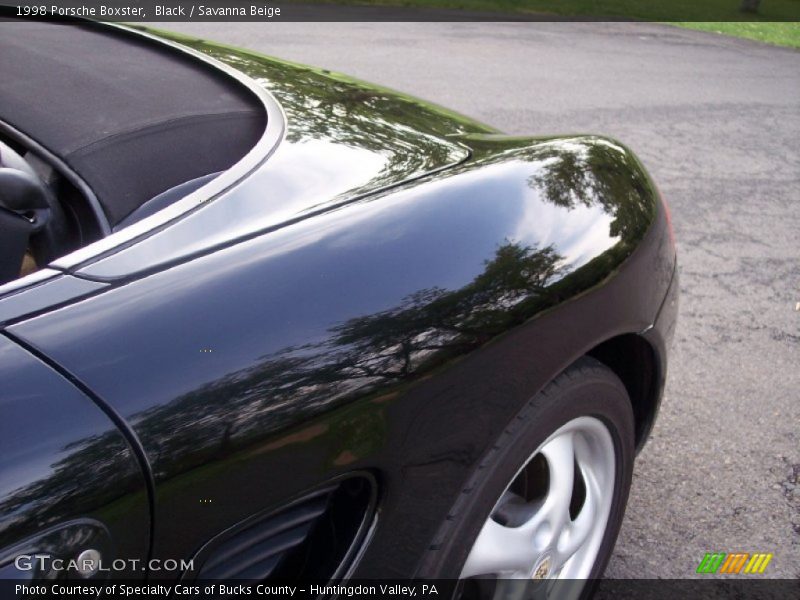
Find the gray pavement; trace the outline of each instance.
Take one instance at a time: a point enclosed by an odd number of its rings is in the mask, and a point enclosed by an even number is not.
[[[661,25],[622,23],[172,23],[161,26],[348,73],[437,102],[514,134],[601,133],[616,137],[634,149],[646,164],[671,205],[680,256],[682,304],[663,409],[652,438],[638,459],[627,516],[607,575],[615,577],[690,577],[706,551],[773,552],[767,576],[800,577],[800,313],[795,308],[800,299],[800,52]]]

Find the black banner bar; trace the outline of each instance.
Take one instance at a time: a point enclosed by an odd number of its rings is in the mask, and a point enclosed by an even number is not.
[[[356,598],[360,600],[479,600],[496,597],[497,586],[501,586],[500,597],[521,599],[577,598],[588,584],[597,600],[674,600],[678,598],[701,598],[705,600],[780,600],[800,597],[800,583],[796,580],[758,579],[740,577],[685,579],[681,580],[649,579],[634,580],[610,579],[588,582],[580,580],[492,580],[354,580],[336,583],[300,581],[269,581],[260,583],[231,581],[192,581],[188,583],[127,581],[77,581],[27,582],[16,580],[0,580],[0,596],[3,600],[85,598],[167,600],[179,599],[206,600],[221,598],[287,600],[315,600],[319,598]]]
[[[61,18],[78,17],[119,22],[230,21],[256,22],[295,21],[345,22],[454,21],[602,21],[723,22],[727,21],[766,22],[800,22],[800,2],[793,0],[518,0],[379,0],[375,2],[352,0],[268,0],[234,1],[214,0],[21,0],[13,3],[6,0],[0,0],[16,16],[30,17]]]

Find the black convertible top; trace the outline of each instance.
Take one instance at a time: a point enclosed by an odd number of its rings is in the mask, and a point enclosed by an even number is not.
[[[0,19],[0,119],[33,139],[66,162],[94,190],[112,227],[156,195],[184,182],[229,168],[253,147],[266,127],[266,114],[260,101],[238,81],[190,57],[137,35],[96,24],[25,22],[15,19]]]

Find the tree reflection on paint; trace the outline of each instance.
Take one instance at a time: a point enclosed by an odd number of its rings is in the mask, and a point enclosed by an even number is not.
[[[158,478],[225,455],[266,434],[293,424],[300,413],[306,418],[344,401],[376,393],[386,393],[387,386],[402,385],[446,361],[477,348],[495,336],[521,322],[548,301],[546,286],[558,273],[559,256],[550,247],[538,249],[509,242],[499,247],[480,275],[463,288],[450,291],[439,288],[423,289],[405,298],[398,306],[383,312],[355,318],[330,328],[328,338],[320,343],[287,348],[263,358],[256,366],[244,369],[191,392],[165,406],[146,411],[133,420],[145,447],[159,449],[152,458]]]

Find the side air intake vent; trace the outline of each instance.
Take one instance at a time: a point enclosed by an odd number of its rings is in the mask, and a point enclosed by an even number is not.
[[[262,580],[268,578],[288,554],[306,541],[311,530],[327,509],[331,494],[336,488],[326,488],[287,507],[277,513],[252,524],[220,545],[204,564],[199,574],[200,579],[230,580]]]
[[[197,579],[222,581],[253,582],[275,579],[285,580],[300,579],[330,580],[342,576],[346,571],[362,539],[373,512],[375,489],[372,479],[366,476],[352,476],[318,489],[268,514],[256,516],[218,536],[205,545],[195,558],[195,564],[200,564]]]

